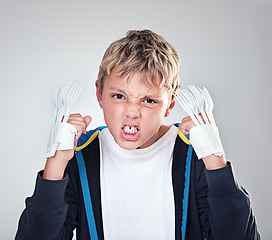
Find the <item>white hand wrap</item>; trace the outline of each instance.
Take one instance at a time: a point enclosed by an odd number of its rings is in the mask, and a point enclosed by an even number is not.
[[[194,127],[190,129],[190,141],[199,159],[213,154],[217,156],[223,156],[224,152],[222,144],[219,136],[219,132],[217,127],[213,124],[202,124],[204,125],[199,125]]]
[[[76,134],[77,136],[77,131],[75,127],[72,125],[68,123],[60,122],[62,123],[54,123],[52,126],[48,144],[47,148],[47,152],[46,156],[47,158],[51,157],[55,155],[56,150],[65,150],[74,149],[74,141]]]
[[[190,129],[190,141],[199,159],[206,157],[213,154],[217,156],[223,156],[224,152],[220,138],[218,129],[215,124],[214,118],[212,112],[214,104],[210,95],[206,88],[201,89],[192,85],[188,89],[177,91],[177,99],[180,104],[183,108],[186,113],[191,117],[196,126]],[[202,118],[198,115],[201,114]]]

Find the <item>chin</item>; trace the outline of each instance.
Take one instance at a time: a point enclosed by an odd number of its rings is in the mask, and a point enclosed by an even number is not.
[[[118,144],[122,149],[127,150],[133,150],[139,148],[139,146],[136,146],[133,144],[134,145],[130,144]]]
[[[134,142],[120,142],[116,141],[116,142],[122,149],[127,150],[133,150],[139,148],[140,148],[139,144],[138,144]]]

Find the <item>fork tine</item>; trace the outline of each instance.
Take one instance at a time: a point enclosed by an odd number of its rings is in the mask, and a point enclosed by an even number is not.
[[[78,100],[79,93],[81,92],[83,85],[79,83],[73,83],[73,85],[71,87],[67,96],[67,106],[66,110],[64,114],[64,122],[67,122],[68,119],[70,114],[70,111],[76,102],[77,98]]]
[[[76,88],[73,94],[72,99],[73,103],[75,103],[76,102],[80,92],[81,92],[82,88],[82,85],[78,83]]]
[[[189,90],[190,89],[194,96],[198,105],[198,107],[202,116],[203,117],[205,122],[208,123],[210,122],[204,110],[205,100],[199,89],[195,86],[193,85],[188,86]]]
[[[205,107],[206,113],[209,119],[212,124],[215,124],[215,121],[212,113],[213,107],[213,101],[207,89],[204,87],[205,88],[201,89],[200,90],[204,98],[205,103]]]
[[[181,102],[182,105],[186,104],[185,103],[181,95],[179,93],[176,98],[179,102]]]
[[[182,102],[184,102],[184,104],[189,104],[189,102],[185,95],[184,95],[183,91],[179,91],[178,97],[179,97]]]
[[[79,84],[75,84],[73,91],[70,96],[69,102],[70,106],[74,105],[78,97],[79,93],[81,90],[81,85]]]
[[[67,96],[67,100],[69,104],[73,99],[74,92],[75,92],[77,87],[77,83],[73,83],[73,84],[69,90],[69,92]]]
[[[183,107],[184,107],[184,103],[180,100],[182,99],[179,99],[178,97],[176,98],[179,104]]]
[[[63,122],[67,122],[69,115],[71,100],[76,87],[76,83],[73,82],[70,86],[65,97],[65,109],[63,114],[64,118],[63,117]]]
[[[190,116],[192,120],[195,124],[195,125],[199,125],[199,122],[195,116],[193,112],[193,110],[191,106],[186,98],[183,94],[181,90],[180,92],[178,89],[177,93],[176,98],[178,102],[185,112]]]
[[[182,92],[184,93],[184,97],[187,98],[187,99],[189,103],[188,104],[192,107],[194,115],[195,115],[197,119],[200,123],[204,123],[202,119],[199,115],[199,109],[197,101],[190,91],[186,89]],[[194,106],[196,107],[193,107]]]

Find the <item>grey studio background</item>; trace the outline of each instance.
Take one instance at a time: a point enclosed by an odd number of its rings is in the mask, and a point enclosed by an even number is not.
[[[85,86],[74,111],[91,115],[93,119],[89,129],[104,124],[101,111],[95,98],[94,83],[104,51],[112,41],[124,36],[128,29],[151,29],[163,36],[179,51],[181,59],[181,83],[183,88],[190,84],[207,87],[215,103],[214,115],[221,135],[227,158],[231,160],[240,184],[246,187],[250,193],[260,232],[265,240],[272,239],[271,216],[271,132],[271,92],[272,34],[271,30],[272,16],[271,1],[257,0],[208,0],[204,1],[198,0],[187,1],[181,0],[156,1],[140,0],[135,1],[121,0],[116,1],[50,0],[43,1],[13,0],[0,0],[0,71],[1,85],[0,89],[1,107],[1,164],[0,173],[1,195],[0,199],[1,211],[0,224],[1,228],[0,239],[13,239],[17,228],[18,219],[25,206],[25,198],[32,195],[37,172],[45,166],[45,153],[52,117],[53,109],[51,99],[55,88],[61,82],[70,80],[83,82]],[[171,116],[165,119],[165,123],[179,122],[186,115],[177,105]]]

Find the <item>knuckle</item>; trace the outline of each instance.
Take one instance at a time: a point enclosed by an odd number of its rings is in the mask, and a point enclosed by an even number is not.
[[[69,117],[76,118],[81,118],[82,117],[80,113],[74,113],[69,115],[71,116]]]

